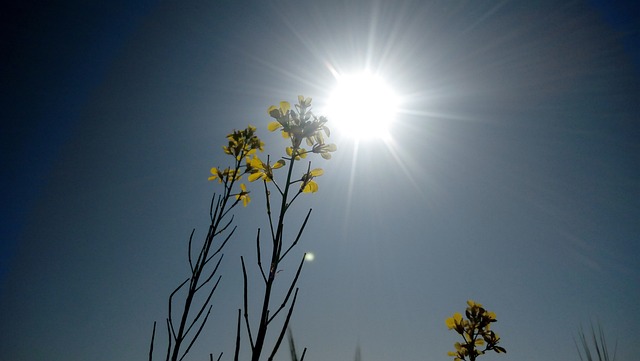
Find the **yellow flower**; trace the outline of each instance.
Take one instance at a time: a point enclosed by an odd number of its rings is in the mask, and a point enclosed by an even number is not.
[[[337,146],[334,144],[328,144],[318,143],[314,145],[313,144],[312,152],[321,154],[322,157],[327,160],[331,158],[331,156],[330,152],[334,152],[337,150]]]
[[[449,329],[453,329],[455,328],[462,323],[462,316],[461,314],[456,312],[457,313],[454,313],[453,317],[447,318],[446,321],[445,321],[448,328]]]
[[[252,182],[259,179],[263,179],[268,182],[273,180],[273,169],[278,169],[285,165],[285,160],[278,160],[272,167],[270,164],[262,162],[256,155],[251,160],[247,160],[251,169],[251,175],[249,175],[248,180]]]
[[[246,187],[244,184],[240,184],[241,192],[237,194],[236,195],[236,200],[240,200],[243,202],[243,206],[245,206],[245,207],[249,204],[250,200],[250,198],[248,195],[249,191],[247,191]]]
[[[307,152],[304,148],[300,148],[296,150],[296,153],[295,160],[299,160],[302,158],[306,158],[307,154]],[[286,147],[286,152],[288,156],[292,157],[293,155],[293,148],[291,147]]]
[[[218,179],[219,183],[221,183],[224,176],[224,174],[219,168],[215,167],[212,167],[210,171],[212,175],[207,179],[210,181],[217,179]]]
[[[223,150],[226,154],[233,155],[238,161],[248,155],[255,154],[256,150],[263,151],[264,143],[255,135],[256,129],[254,126],[249,125],[246,129],[240,131],[236,130],[226,136],[228,140],[228,146],[223,146]]]
[[[311,103],[312,99],[313,98],[306,98],[302,95],[298,95],[298,101],[300,105],[304,105],[305,107],[309,107]]]
[[[282,127],[282,124],[277,121],[273,121],[268,124],[267,129],[271,132],[272,132]]]
[[[321,132],[329,136],[329,129],[324,125],[328,120],[324,117],[317,117],[310,111],[312,98],[306,98],[301,95],[298,98],[298,104],[295,105],[295,110],[291,110],[290,104],[285,101],[281,102],[279,107],[273,105],[268,108],[268,114],[276,120],[269,123],[267,127],[269,131],[274,131],[282,128],[282,133],[283,137],[291,139],[292,149],[298,149],[304,138],[309,146],[320,145],[324,145],[324,137]],[[329,159],[331,155],[325,155],[326,151],[319,152],[324,158]]]
[[[317,183],[313,181],[313,178],[323,175],[323,170],[320,168],[315,168],[303,176],[301,180],[302,180],[301,191],[305,193],[313,193],[317,192],[318,188]]]
[[[480,307],[478,308],[483,307],[482,304],[478,303],[476,303],[476,302],[472,300],[468,300],[467,303],[469,306],[470,307]]]
[[[270,106],[268,109],[268,114],[274,118],[278,119],[287,115],[290,109],[290,103],[289,103],[285,101],[281,101],[279,105],[280,105],[279,108],[274,105]]]

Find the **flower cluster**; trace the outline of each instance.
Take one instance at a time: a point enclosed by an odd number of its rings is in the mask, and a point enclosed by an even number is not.
[[[260,140],[256,134],[256,128],[250,125],[245,130],[234,130],[231,134],[227,135],[228,145],[223,147],[224,153],[235,156],[236,160],[240,160],[247,156],[255,154],[256,150],[263,151],[264,147],[264,143]]]
[[[311,111],[311,103],[312,99],[299,95],[298,98],[298,104],[295,104],[295,110],[291,109],[290,103],[283,101],[277,106],[273,105],[268,108],[268,114],[276,120],[268,124],[269,131],[274,131],[281,128],[283,137],[291,139],[292,146],[287,148],[287,154],[297,160],[305,157],[307,153],[311,152],[320,154],[323,158],[328,159],[332,158],[330,153],[337,150],[336,144],[325,144],[324,135],[330,136],[330,131],[326,124],[327,118],[323,116],[317,117]],[[309,150],[300,147],[303,139],[311,149]]]
[[[237,180],[241,179],[242,175],[250,168],[246,167],[244,171],[241,171],[241,161],[251,155],[255,155],[257,151],[263,151],[264,143],[260,140],[256,134],[256,128],[250,125],[246,129],[240,130],[235,130],[226,136],[229,145],[223,146],[224,153],[233,156],[235,160],[235,167],[222,169],[215,167],[211,168],[211,175],[207,180],[218,180],[219,183],[223,183],[229,192]],[[249,192],[244,184],[240,184],[240,191],[235,195],[237,203],[241,201],[246,207],[250,201]]]
[[[282,195],[286,194],[275,181],[273,171],[286,165],[285,158],[291,161],[289,167],[293,167],[293,162],[306,157],[309,152],[319,154],[325,159],[331,159],[331,153],[337,150],[336,144],[325,144],[325,137],[330,135],[329,128],[325,125],[328,120],[324,117],[317,117],[310,111],[312,99],[298,96],[298,103],[292,111],[289,102],[281,101],[279,107],[274,106],[268,107],[268,114],[277,120],[268,124],[268,128],[271,132],[281,128],[284,137],[291,139],[291,146],[286,147],[285,151],[288,157],[284,157],[271,164],[269,157],[265,162],[257,156],[257,151],[264,151],[264,144],[256,134],[256,128],[250,125],[244,130],[235,130],[227,136],[228,144],[223,147],[223,151],[234,158],[235,167],[222,169],[217,167],[211,168],[211,175],[208,180],[217,180],[225,185],[229,196],[235,196],[237,203],[241,201],[245,207],[250,201],[249,192],[244,184],[240,184],[240,190],[236,193],[231,193],[231,189],[236,181],[240,180],[245,173],[249,173],[248,180],[252,182],[259,180],[266,182],[273,182]],[[298,193],[315,193],[318,189],[318,185],[313,179],[323,174],[323,169],[316,168],[308,171],[296,180],[292,180],[290,171],[285,189],[291,184],[300,182],[300,187]],[[300,147],[303,138],[311,149],[305,149]]]
[[[463,337],[464,343],[457,342],[454,344],[456,351],[448,352],[448,355],[454,357],[454,361],[461,361],[465,360],[474,361],[478,356],[483,354],[487,351],[493,350],[497,353],[506,353],[505,349],[497,345],[500,339],[498,335],[490,329],[490,324],[497,321],[495,312],[486,311],[480,303],[469,300],[467,302],[468,306],[465,313],[467,319],[464,319],[460,313],[454,313],[453,317],[446,319],[446,324],[448,328],[454,330]],[[477,348],[484,346],[482,350]]]

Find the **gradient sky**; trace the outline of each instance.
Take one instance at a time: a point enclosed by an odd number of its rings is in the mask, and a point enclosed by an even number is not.
[[[313,214],[298,252],[311,251],[317,258],[305,266],[292,326],[298,347],[308,347],[306,361],[351,360],[358,344],[364,360],[443,360],[457,338],[444,324],[445,317],[464,310],[467,298],[479,301],[499,316],[495,328],[508,355],[486,355],[483,360],[578,360],[573,341],[581,325],[600,321],[611,343],[618,341],[618,360],[633,360],[638,337],[640,286],[640,52],[638,6],[630,3],[530,1],[476,2],[438,1],[197,1],[161,2],[150,1],[112,1],[101,6],[73,0],[51,5],[20,4],[3,11],[2,241],[0,251],[0,352],[3,360],[130,360],[146,358],[152,324],[165,318],[167,295],[187,276],[186,242],[193,227],[201,237],[206,230],[210,196],[218,185],[207,181],[210,167],[227,164],[220,147],[229,130],[256,124],[270,154],[279,154],[286,143],[266,130],[268,106],[301,94],[313,97],[319,114],[335,83],[330,68],[346,74],[368,68],[383,75],[403,100],[391,142],[373,141],[356,144],[339,133],[332,136],[339,149],[332,160],[313,160],[326,171],[316,195],[304,195],[291,224],[313,206]],[[265,227],[264,203],[256,192],[251,206],[236,212],[240,230],[226,250],[212,318],[190,360],[206,360],[210,352],[232,358],[236,308],[242,307],[240,255],[254,260],[255,227]],[[282,275],[291,275],[296,266],[283,264]]]

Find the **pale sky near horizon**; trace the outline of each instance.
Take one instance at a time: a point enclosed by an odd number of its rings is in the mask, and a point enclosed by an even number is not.
[[[443,321],[473,298],[495,312],[506,355],[487,354],[481,360],[579,360],[573,343],[582,324],[601,323],[611,344],[618,343],[618,360],[633,360],[638,336],[640,285],[640,70],[638,5],[622,2],[615,6],[598,1],[574,1],[559,6],[553,1],[204,1],[156,2],[151,0],[102,4],[68,1],[53,5],[20,4],[3,13],[3,208],[0,289],[0,360],[146,360],[152,323],[164,321],[168,294],[187,276],[186,242],[193,227],[199,236],[205,233],[210,198],[218,183],[207,182],[210,167],[227,164],[220,148],[228,131],[254,124],[273,157],[285,146],[280,136],[267,131],[267,106],[302,95],[311,96],[320,113],[335,82],[331,70],[347,73],[369,68],[383,75],[401,97],[400,113],[390,142],[373,141],[356,144],[336,131],[331,138],[339,147],[332,160],[314,159],[312,165],[324,168],[317,194],[303,196],[292,218],[292,228],[310,206],[314,210],[298,252],[314,252],[315,260],[306,264],[300,282],[301,290],[292,323],[298,349],[308,347],[305,361],[351,360],[358,344],[364,361],[405,360],[445,360],[457,339]],[[208,360],[208,353],[232,358],[236,308],[242,307],[240,255],[254,260],[256,227],[265,227],[266,218],[256,183],[251,205],[236,212],[239,232],[227,247],[211,320],[188,360]],[[158,334],[157,359],[161,359],[165,333]],[[293,272],[297,258],[280,273],[286,277]],[[285,345],[277,360],[289,360]]]

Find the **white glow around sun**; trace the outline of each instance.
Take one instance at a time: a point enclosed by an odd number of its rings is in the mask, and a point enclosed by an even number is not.
[[[390,128],[395,120],[398,103],[398,98],[391,87],[380,77],[366,72],[354,75],[337,75],[338,84],[330,96],[328,105],[327,114],[332,125],[343,135],[357,140],[380,139],[388,139]]]

